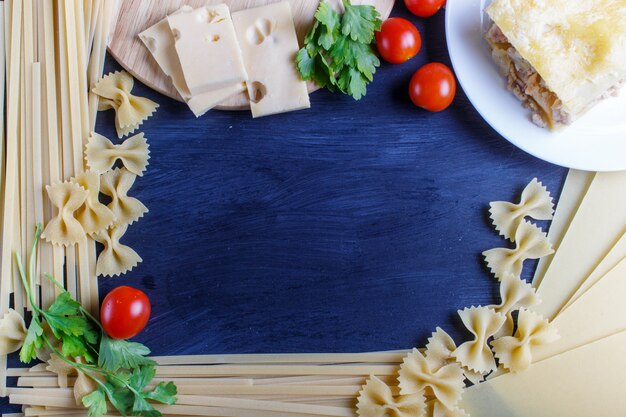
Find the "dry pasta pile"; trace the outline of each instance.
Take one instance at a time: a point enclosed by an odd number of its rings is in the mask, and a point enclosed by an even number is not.
[[[382,417],[392,411],[398,416],[437,416],[464,417],[469,416],[459,405],[467,381],[475,386],[492,374],[524,371],[531,365],[534,349],[559,339],[557,330],[549,321],[530,309],[540,302],[532,286],[520,278],[524,261],[528,259],[538,259],[554,253],[547,237],[540,228],[524,219],[529,217],[539,220],[551,220],[553,213],[553,204],[548,191],[534,178],[524,190],[519,203],[492,202],[490,212],[495,229],[517,246],[513,249],[497,248],[482,252],[488,267],[500,282],[501,304],[467,308],[458,312],[462,323],[472,335],[472,339],[457,346],[455,342],[444,330],[437,328],[423,351],[414,348],[404,359],[391,386],[373,375],[359,393],[356,407],[359,417]]]
[[[126,273],[142,260],[133,249],[119,242],[128,228],[149,210],[129,193],[137,177],[142,176],[148,167],[149,147],[143,133],[134,133],[159,105],[132,94],[133,78],[124,71],[102,76],[108,36],[118,5],[114,0],[57,1],[9,0],[0,5],[5,39],[0,46],[6,49],[6,90],[7,102],[2,161],[2,241],[0,303],[0,351],[7,353],[19,349],[26,335],[23,312],[31,308],[20,283],[13,253],[28,253],[27,245],[37,223],[46,225],[37,259],[36,303],[47,308],[58,294],[55,284],[41,278],[42,272],[49,272],[89,311],[98,309],[98,276],[115,276]],[[458,405],[467,382],[478,384],[491,374],[524,371],[532,362],[533,348],[556,339],[555,327],[529,308],[539,303],[534,288],[519,278],[525,259],[537,259],[554,252],[544,232],[525,218],[552,219],[552,200],[543,185],[534,179],[524,191],[520,203],[495,202],[490,206],[494,227],[517,247],[492,249],[483,253],[488,266],[500,283],[501,304],[473,307],[458,312],[473,339],[457,346],[446,332],[438,327],[423,350],[346,354],[180,356],[154,358],[157,363],[155,384],[168,379],[178,386],[178,404],[155,406],[166,416],[280,417],[293,416],[380,417],[386,414],[402,416],[467,416]],[[7,368],[6,353],[0,357],[0,393],[24,408],[20,416],[87,416],[87,412],[77,400],[94,388],[56,357],[29,369]],[[97,110],[115,109],[115,127],[119,138],[127,138],[119,145],[94,131]],[[6,387],[7,377],[17,377],[17,387]],[[96,241],[105,247],[96,258]],[[102,204],[100,194],[108,195],[110,203]]]
[[[165,379],[175,382],[178,388],[177,404],[170,406],[155,405],[165,416],[257,416],[262,417],[279,416],[326,416],[349,417],[354,415],[355,398],[368,375],[373,374],[381,375],[382,380],[390,381],[407,351],[392,352],[347,354],[244,355],[174,357],[154,358],[158,363],[156,383]],[[9,375],[18,377],[18,388],[9,388],[10,402],[17,404],[26,404],[25,415],[67,416],[88,416],[83,408],[76,405],[72,388],[76,379],[73,375],[68,378],[66,388],[60,388],[58,376],[41,366],[29,370],[9,369]]]
[[[93,195],[81,187],[95,181],[85,170],[84,145],[94,126],[99,99],[88,90],[101,78],[109,32],[116,12],[117,2],[108,0],[76,1],[7,0],[0,5],[3,17],[0,21],[4,41],[0,43],[6,62],[1,67],[6,70],[6,137],[2,138],[6,153],[3,157],[2,184],[4,199],[2,205],[2,235],[0,312],[6,313],[11,302],[19,313],[29,308],[13,258],[15,251],[25,254],[36,223],[47,224],[48,240],[59,244],[42,243],[37,262],[37,303],[47,307],[58,293],[53,283],[41,278],[41,271],[49,271],[77,299],[88,309],[95,310],[98,304],[98,290],[96,278],[96,248],[94,239],[86,234],[81,237],[82,227],[76,219],[88,222],[93,215],[102,211]],[[6,357],[2,355],[0,367],[0,392],[5,393]],[[68,245],[76,239],[77,245]]]
[[[490,205],[495,228],[502,233],[506,225],[514,224],[508,237],[517,245],[515,249],[498,248],[483,252],[492,270],[503,272],[500,281],[501,304],[469,308],[459,311],[460,318],[474,338],[458,346],[444,330],[437,328],[423,350],[346,354],[212,355],[161,357],[154,358],[158,364],[154,384],[167,380],[178,385],[177,405],[155,405],[165,416],[220,416],[224,417],[269,416],[298,416],[375,417],[394,415],[399,417],[432,416],[465,417],[469,415],[458,406],[467,382],[478,385],[487,377],[493,378],[507,372],[518,373],[531,366],[534,350],[555,340],[558,336],[553,325],[529,309],[540,302],[534,288],[518,277],[524,260],[544,256],[552,251],[546,235],[524,218],[551,218],[553,209],[551,199],[546,189],[535,179],[524,190],[520,203],[496,202]],[[87,416],[87,412],[76,401],[85,388],[80,376],[68,369],[50,362],[27,369],[8,369],[8,376],[17,377],[17,388],[8,388],[10,403],[24,405],[24,416]]]

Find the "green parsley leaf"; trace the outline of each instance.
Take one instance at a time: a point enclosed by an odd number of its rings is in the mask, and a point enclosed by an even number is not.
[[[340,16],[326,0],[322,0],[314,16],[317,21],[322,25],[327,27],[332,30],[339,27],[341,19]]]
[[[376,71],[376,68],[380,66],[380,60],[376,55],[372,54],[361,54],[361,59],[357,60],[356,64],[357,68],[361,73],[369,82],[373,81],[373,77]]]
[[[331,48],[339,34],[339,29],[341,25],[341,19],[339,15],[327,2],[323,1],[316,12],[315,17],[319,24],[316,24],[318,32],[317,37],[318,37],[317,44],[321,47],[327,50]]]
[[[134,400],[133,398],[134,394],[124,386],[122,384],[119,389],[112,385],[110,381],[113,378],[107,377],[107,382],[100,385],[99,389],[105,393],[110,403],[124,416],[132,413],[132,405]]]
[[[60,316],[49,314],[44,311],[43,315],[50,327],[52,331],[57,338],[61,338],[63,335],[82,336],[88,329],[87,320],[80,316]]]
[[[379,14],[373,6],[352,6],[349,0],[344,0],[345,11],[343,15],[338,14],[329,4],[326,0],[322,0],[315,16],[315,24],[305,38],[305,46],[298,53],[296,57],[296,66],[303,80],[313,80],[318,86],[334,91],[339,90],[343,93],[350,95],[357,100],[363,97],[367,91],[366,87],[369,82],[373,81],[373,77],[380,62],[373,50],[371,44],[374,38],[374,31],[380,28],[381,22]]]
[[[332,92],[337,90],[337,85],[334,71],[325,55],[319,54],[316,58],[315,62],[316,68],[313,79],[321,88],[326,88]]]
[[[133,406],[133,415],[137,416],[150,417],[161,417],[161,413],[156,410],[150,403],[148,403],[144,397],[140,395],[135,395]]]
[[[87,362],[91,363],[95,362],[95,358],[94,353],[85,341],[83,337],[65,334],[62,334],[61,337],[62,342],[61,352],[64,356],[69,357],[81,357],[86,358]]]
[[[65,291],[61,293],[50,307],[48,308],[47,313],[58,316],[71,316],[78,315],[80,311],[80,304],[72,298],[70,293]]]
[[[45,342],[44,335],[44,331],[38,319],[33,318],[30,324],[22,347],[20,351],[20,361],[24,363],[29,363],[37,357],[37,350],[42,348]]]
[[[135,368],[132,373],[130,378],[129,383],[134,389],[138,391],[142,391],[150,382],[155,376],[156,372],[154,366],[140,366],[142,367]]]
[[[367,92],[367,84],[368,80],[358,71],[351,67],[348,72],[349,79],[348,90],[349,94],[355,98],[355,100],[360,100]]]
[[[342,19],[341,26],[341,31],[344,36],[348,36],[353,40],[366,44],[373,43],[375,31],[380,30],[382,23],[378,12],[373,6],[362,5],[354,6],[348,1],[344,0],[345,12]]]
[[[309,44],[314,44],[315,42],[316,37],[319,36],[318,32],[320,24],[316,19],[312,28],[306,35],[304,39],[304,43],[308,45]]]
[[[99,389],[95,391],[84,397],[83,396],[82,402],[85,407],[88,408],[88,417],[102,417],[107,411],[107,407],[105,394]]]
[[[101,339],[98,365],[103,369],[110,372],[115,372],[121,369],[133,369],[143,365],[155,365],[155,362],[145,357],[150,354],[150,350],[145,346],[139,343],[122,340],[115,340],[103,334]]]
[[[107,379],[107,383],[115,389],[124,388],[128,382],[128,384],[130,383],[131,373],[127,371],[119,370],[115,375],[116,378],[112,378],[108,377]]]
[[[297,55],[296,61],[298,70],[303,80],[309,80],[313,78],[315,69],[315,55],[310,55],[306,48],[302,48]]]
[[[110,401],[113,406],[123,415],[127,415],[132,414],[134,401],[134,393],[129,390],[125,388],[116,390],[112,393],[112,397],[110,397]]]
[[[165,404],[172,405],[176,403],[177,388],[175,384],[171,382],[160,382],[154,389],[153,391],[145,393],[145,398]]]
[[[79,343],[85,347],[89,344],[95,345],[98,340],[98,333],[89,319],[82,313],[80,304],[71,297],[70,293],[65,291],[60,294],[48,310],[42,312],[45,319],[49,325],[55,337],[59,339],[64,339],[68,336],[74,337],[75,344]],[[84,340],[76,343],[75,338],[83,335]],[[72,347],[67,349],[74,349]]]
[[[101,417],[107,413],[107,400],[123,416],[161,417],[161,413],[149,403],[148,399],[167,404],[175,404],[177,389],[173,383],[160,382],[153,390],[145,390],[156,374],[154,361],[146,357],[151,351],[142,344],[109,338],[104,332],[99,322],[94,318],[66,291],[60,288],[61,292],[51,306],[45,311],[35,306],[33,310],[33,315],[19,357],[25,364],[36,358],[37,351],[45,346],[50,347],[53,352],[79,371],[85,373],[94,378],[99,388],[82,399],[83,405],[88,409],[88,417]],[[35,256],[41,225],[37,225],[28,277],[25,272],[19,254],[15,255],[24,288],[31,303],[35,305],[32,292]],[[87,362],[75,361],[76,356],[84,358]],[[61,353],[56,346],[61,342]],[[50,331],[44,330],[44,325],[49,327]],[[48,279],[55,281],[52,277],[45,275]]]

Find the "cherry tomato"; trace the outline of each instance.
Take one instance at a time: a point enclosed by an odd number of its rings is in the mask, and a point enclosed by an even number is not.
[[[376,32],[376,42],[379,53],[385,60],[393,64],[400,64],[414,57],[419,51],[421,47],[421,37],[419,32],[415,26],[407,20],[402,18],[388,18],[382,25],[380,31]]]
[[[446,109],[452,102],[456,93],[456,81],[453,73],[446,65],[439,63],[429,63],[420,68],[413,76],[410,83],[409,90],[410,97],[414,104],[429,111],[436,112]]]
[[[437,13],[438,10],[446,4],[446,0],[405,0],[405,4],[408,9],[415,15],[421,17],[428,17],[432,16]]]
[[[112,339],[127,339],[133,337],[143,330],[149,319],[151,311],[150,301],[145,293],[132,287],[125,286],[121,286],[112,290],[104,299],[101,307],[100,320],[105,331]]]

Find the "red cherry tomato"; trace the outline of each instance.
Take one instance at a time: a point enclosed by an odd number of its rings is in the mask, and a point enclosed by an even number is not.
[[[121,286],[112,290],[104,299],[101,307],[100,320],[105,331],[112,339],[128,339],[133,337],[143,330],[149,319],[151,311],[150,301],[144,292],[127,286]]]
[[[403,63],[417,55],[421,47],[421,37],[419,32],[415,26],[407,20],[402,18],[388,18],[382,25],[380,31],[376,32],[376,42],[379,53],[385,60],[393,64],[398,64]]]
[[[456,81],[453,73],[446,65],[438,63],[429,63],[419,69],[413,76],[410,83],[409,90],[410,97],[414,104],[429,111],[436,112],[446,109],[452,102],[456,93]]]
[[[415,15],[421,17],[428,17],[432,16],[437,13],[438,10],[446,4],[446,0],[405,0],[405,4],[408,9]]]

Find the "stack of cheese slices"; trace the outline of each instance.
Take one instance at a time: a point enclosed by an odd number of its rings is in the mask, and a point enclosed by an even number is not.
[[[225,100],[243,92],[247,92],[253,117],[259,117],[302,109],[310,107],[307,86],[298,73],[294,61],[299,47],[289,2],[281,2],[257,8],[244,10],[231,14],[227,5],[206,6],[195,9],[185,6],[141,33],[140,37],[164,73],[169,77],[181,97],[185,100],[197,118]]]

